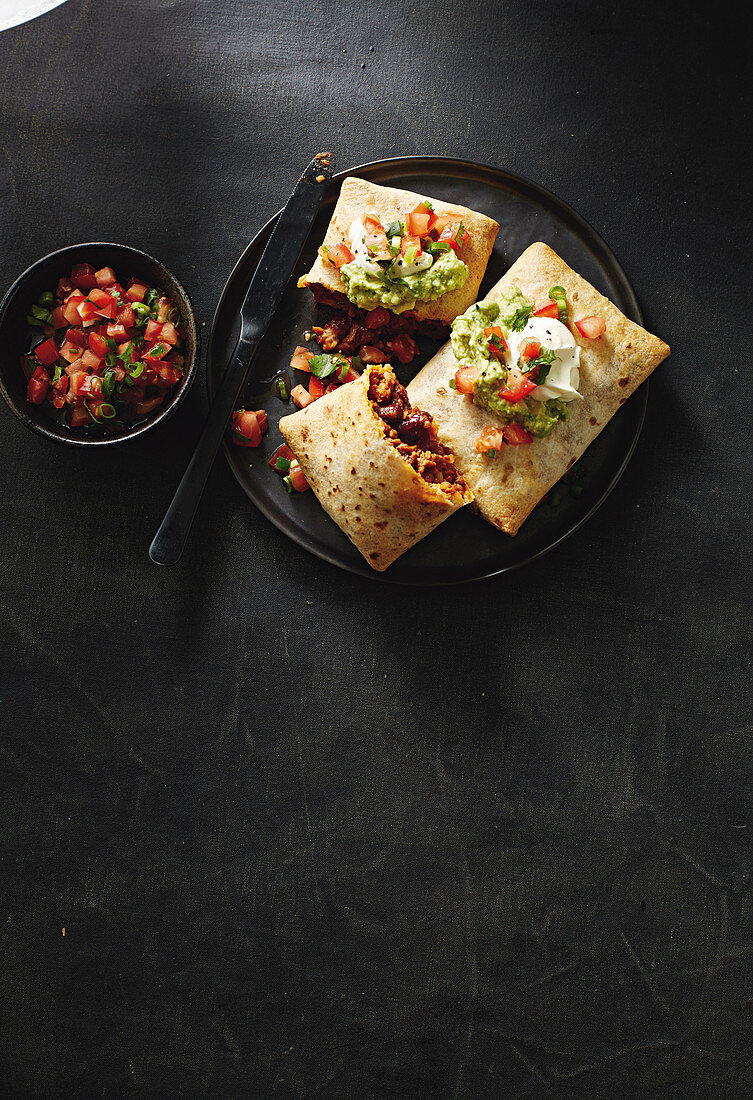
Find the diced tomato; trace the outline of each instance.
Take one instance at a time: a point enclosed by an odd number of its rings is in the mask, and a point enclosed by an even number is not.
[[[310,372],[309,360],[312,358],[314,353],[302,346],[297,346],[291,359],[290,364],[291,368],[307,372]]]
[[[171,299],[163,296],[158,299],[157,307],[158,307],[157,321],[161,324],[169,320],[170,313],[174,307]]]
[[[367,233],[384,233],[384,227],[377,215],[371,214],[367,214],[363,217],[362,222]]]
[[[55,408],[59,409],[63,408],[66,403],[66,395],[69,385],[69,377],[63,373],[56,383],[53,384],[53,392],[52,401]]]
[[[144,332],[144,337],[147,342],[156,342],[160,337],[162,326],[160,323],[152,319],[147,322]]]
[[[520,371],[518,367],[512,367],[508,372],[506,383],[504,387],[498,391],[498,395],[503,399],[512,403],[516,403],[522,400],[536,388],[536,383]]]
[[[292,389],[291,394],[292,399],[298,408],[305,408],[314,401],[314,396],[313,398],[303,385],[297,385]]]
[[[489,353],[499,360],[504,359],[504,351],[508,349],[508,345],[502,330],[499,326],[493,326],[485,329],[485,335],[489,341]]]
[[[407,216],[406,225],[409,232],[421,236],[426,236],[431,232],[437,221],[437,216],[427,203],[421,203]]]
[[[122,324],[124,327],[129,328],[133,326],[135,322],[135,315],[131,305],[126,305],[119,310],[116,317],[117,323]]]
[[[461,241],[457,239],[461,223],[456,220],[451,224],[449,224],[444,227],[439,235],[438,241],[447,243],[457,252],[459,248],[465,246],[470,239],[469,233],[464,230]]]
[[[266,432],[268,428],[268,421],[267,414],[265,410],[256,410],[257,419],[262,433]]]
[[[476,441],[475,448],[478,453],[483,454],[492,451],[498,451],[503,447],[505,442],[502,430],[491,426],[483,430],[481,434]]]
[[[94,320],[98,314],[99,310],[96,304],[87,300],[85,300],[78,304],[78,312],[82,322],[85,323]]]
[[[503,430],[505,441],[510,445],[520,445],[532,442],[534,437],[530,432],[521,425],[516,423],[506,424]]]
[[[71,414],[71,427],[78,427],[90,422],[91,418],[85,407],[82,405],[72,409]]]
[[[49,367],[59,359],[59,350],[53,339],[48,339],[35,347],[34,351],[36,356],[45,367]]]
[[[250,447],[258,447],[262,441],[262,430],[257,412],[253,411],[240,409],[233,412],[231,420],[233,441],[241,446]]]
[[[35,370],[28,384],[27,391],[27,399],[30,403],[37,404],[42,404],[47,396],[49,388],[50,378],[49,373],[40,365]]]
[[[147,416],[163,404],[165,397],[162,393],[157,395],[143,399],[132,404],[132,411],[135,418],[139,419]]]
[[[102,397],[102,388],[101,379],[95,375],[87,374],[79,389],[79,395],[87,397]]]
[[[94,332],[88,333],[88,344],[90,349],[94,355],[100,358],[104,358],[109,353],[109,347],[104,337]]]
[[[602,336],[606,330],[606,323],[604,318],[599,316],[591,316],[575,322],[576,327],[582,336],[587,339],[596,339]]]
[[[294,454],[287,444],[281,444],[273,453],[268,462],[269,466],[278,473],[282,474],[284,471],[278,470],[276,464],[279,459],[290,461],[294,460]]]
[[[159,362],[156,371],[158,377],[157,384],[160,388],[169,388],[176,384],[181,378],[181,372],[168,363]]]
[[[56,297],[62,301],[65,300],[74,288],[72,282],[66,278],[61,278],[58,283],[56,293]]]
[[[98,287],[103,288],[111,285],[116,282],[116,276],[114,270],[109,267],[103,267],[103,268],[95,272],[95,279]]]
[[[366,328],[373,330],[379,329],[385,326],[389,321],[389,313],[384,307],[378,306],[367,313],[364,323]]]
[[[66,341],[80,348],[85,348],[89,346],[89,333],[80,328],[71,327],[66,334]]]
[[[546,303],[533,310],[533,316],[542,317],[546,317],[558,319],[559,315],[559,307],[557,302],[553,299],[549,299]]]
[[[301,468],[295,457],[291,462],[289,473],[290,480],[293,488],[298,492],[304,492],[310,487]]]
[[[51,321],[53,329],[58,329],[64,327],[69,323],[65,315],[65,306],[57,306],[52,312],[52,317]]]
[[[95,270],[91,264],[85,263],[74,265],[71,273],[70,280],[74,287],[84,290],[90,290],[98,285],[96,277]]]
[[[457,392],[467,395],[472,395],[474,391],[474,387],[479,375],[479,368],[474,366],[460,368],[455,374],[455,384]]]
[[[148,349],[142,352],[142,358],[148,362],[155,362],[163,358],[170,350],[170,346],[165,343],[159,342]]]
[[[96,289],[89,293],[89,301],[95,305],[97,314],[110,320],[115,320],[118,309],[116,299],[111,295],[100,289]]]
[[[78,345],[66,340],[59,349],[59,356],[65,359],[70,363],[77,361],[81,355],[81,349]]]
[[[99,374],[101,368],[103,363],[103,359],[95,355],[91,350],[86,349],[80,359],[81,365],[86,367],[89,371],[95,374]]]
[[[338,269],[344,265],[351,262],[354,258],[354,254],[344,242],[342,242],[330,250],[326,253],[326,258]]]
[[[79,304],[83,301],[83,297],[75,298],[71,295],[62,308],[64,318],[69,325],[78,326],[81,320],[78,310]]]
[[[313,400],[316,400],[324,395],[326,387],[322,380],[315,375],[311,374],[309,382],[308,391]]]
[[[413,248],[415,251],[415,257],[417,258],[422,255],[422,249],[420,237],[416,235],[406,234],[401,239],[400,248],[402,256],[406,255],[409,249]]]
[[[440,235],[446,228],[459,225],[459,219],[457,214],[436,214],[433,229],[433,234]]]
[[[528,340],[522,349],[520,356],[521,358],[530,360],[538,357],[541,353],[541,343],[537,340]]]
[[[129,339],[129,335],[126,329],[122,324],[116,323],[112,323],[107,325],[107,336],[118,341],[124,341]]]
[[[169,321],[162,324],[159,339],[166,342],[172,346],[175,346],[178,342],[179,337],[175,325]]]
[[[82,394],[85,381],[89,376],[86,371],[75,371],[70,374],[69,396],[77,397]]]
[[[141,282],[135,279],[132,279],[126,291],[126,297],[131,301],[137,302],[142,302],[148,290],[147,286]]]
[[[115,376],[115,382],[119,383],[123,381],[126,375],[124,368],[118,364],[113,368]],[[146,374],[146,371],[143,373]]]

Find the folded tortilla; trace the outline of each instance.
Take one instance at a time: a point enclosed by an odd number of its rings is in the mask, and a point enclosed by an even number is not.
[[[429,198],[436,213],[457,215],[470,235],[470,241],[460,249],[459,255],[470,271],[465,284],[433,301],[417,303],[411,311],[418,320],[434,320],[448,324],[475,301],[499,228],[498,223],[486,216],[461,206]],[[356,217],[375,211],[385,225],[413,210],[429,197],[400,189],[378,185],[356,177],[347,177],[343,183],[323,244],[333,249],[341,241],[348,241],[350,228]],[[338,269],[318,255],[310,272],[299,279],[298,286],[303,287],[319,284],[329,290],[345,294],[346,288]]]
[[[451,494],[422,478],[389,441],[386,424],[375,411],[368,395],[370,374],[377,367],[369,367],[357,380],[342,386],[303,409],[280,420],[281,433],[295,455],[310,485],[323,507],[354,544],[374,570],[383,571],[402,554],[472,498],[465,487]]]
[[[540,242],[529,246],[485,299],[498,300],[504,290],[517,286],[526,298],[537,303],[548,299],[551,286],[561,285],[566,289],[571,331],[581,349],[579,390],[584,400],[569,402],[570,420],[558,424],[550,435],[521,446],[507,446],[493,458],[476,452],[475,443],[484,428],[504,423],[494,414],[448,387],[459,365],[448,342],[407,387],[411,400],[433,415],[440,440],[453,451],[457,466],[474,495],[474,506],[486,520],[512,536],[542,498],[595,439],[620,406],[670,352],[669,346],[623,315],[618,308],[570,268],[550,247]],[[587,341],[574,326],[574,322],[595,314],[604,317],[607,327],[604,336]]]

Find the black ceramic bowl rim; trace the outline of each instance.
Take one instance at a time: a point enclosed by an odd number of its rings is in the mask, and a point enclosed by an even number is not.
[[[123,256],[134,256],[153,265],[165,276],[165,282],[172,285],[170,289],[177,292],[186,313],[190,332],[193,337],[193,352],[189,366],[171,400],[150,418],[123,435],[99,438],[67,434],[51,419],[48,425],[37,422],[18,405],[10,393],[0,372],[0,392],[10,409],[23,424],[40,435],[63,444],[78,446],[109,446],[131,442],[170,418],[184,401],[195,378],[200,360],[200,331],[192,302],[186,290],[166,265],[149,254],[132,246],[110,242],[87,242],[63,247],[44,256],[31,265],[14,281],[0,303],[0,341],[8,312],[17,294],[41,264],[74,255],[86,262],[85,251],[93,248],[110,250]],[[61,265],[60,277],[66,273]]]

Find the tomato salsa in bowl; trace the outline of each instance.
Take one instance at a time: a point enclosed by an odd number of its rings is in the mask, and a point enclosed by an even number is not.
[[[33,431],[67,444],[101,446],[132,440],[171,416],[185,398],[198,368],[200,339],[195,313],[186,291],[171,272],[156,259],[136,249],[113,243],[90,243],[66,247],[39,260],[15,281],[0,305],[0,391],[15,415]]]

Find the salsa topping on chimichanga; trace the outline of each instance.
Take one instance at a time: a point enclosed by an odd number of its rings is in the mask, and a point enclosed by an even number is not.
[[[334,247],[322,246],[320,256],[339,270],[347,298],[357,306],[369,310],[382,306],[392,309],[411,309],[418,303],[436,300],[449,291],[462,287],[468,278],[469,270],[458,253],[469,240],[469,235],[458,215],[438,214],[426,199],[413,210],[384,225],[376,213],[365,213],[355,218],[349,227],[348,236]]]
[[[568,310],[565,288],[556,285],[549,290],[549,299],[537,306],[526,298],[516,286],[507,290],[498,301],[488,300],[474,304],[453,322],[451,339],[454,356],[460,364],[449,386],[491,411],[504,422],[502,427],[489,426],[477,440],[477,451],[493,456],[501,446],[525,444],[550,434],[560,421],[569,420],[569,403],[583,399],[579,391],[580,348],[568,325]],[[605,326],[602,318],[592,317],[575,323],[583,338],[596,339],[603,334]]]

